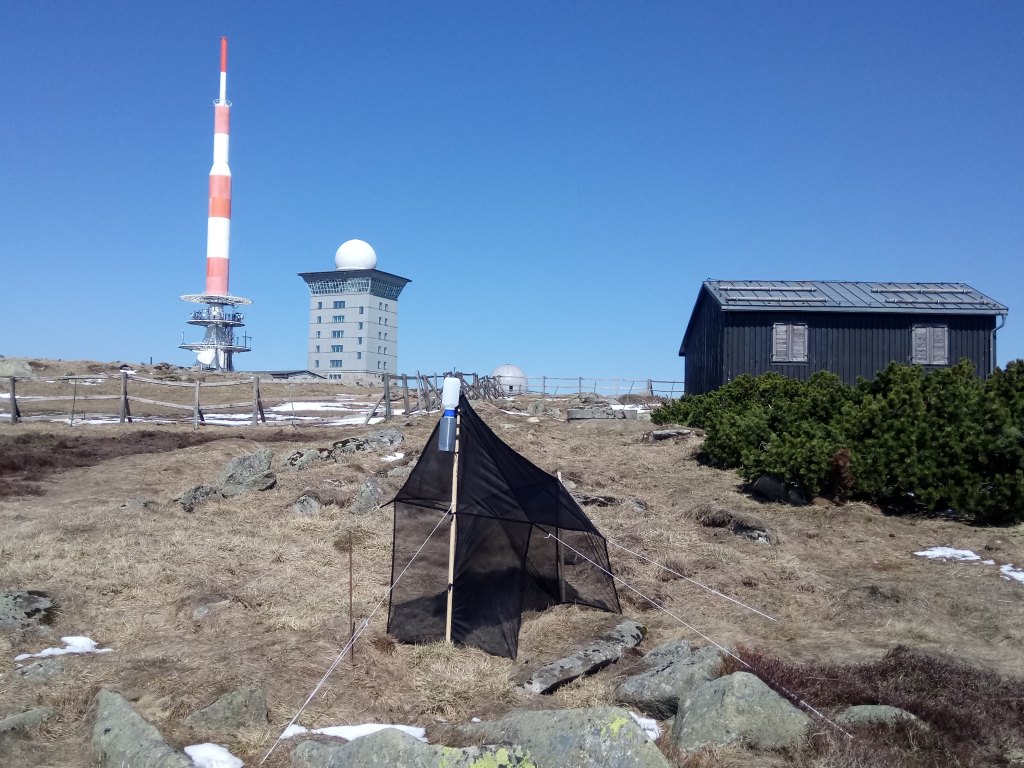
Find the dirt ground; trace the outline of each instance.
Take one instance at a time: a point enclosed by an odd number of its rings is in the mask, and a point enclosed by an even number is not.
[[[205,428],[196,436],[187,428],[134,426],[0,425],[0,469],[26,445],[67,456],[95,453],[79,467],[70,458],[56,473],[32,479],[38,493],[0,498],[0,589],[44,590],[60,607],[51,626],[0,636],[0,716],[45,703],[58,711],[18,754],[19,766],[91,766],[91,700],[104,685],[123,693],[176,746],[215,740],[255,765],[308,695],[348,638],[348,538],[354,542],[355,619],[369,616],[389,585],[392,509],[355,518],[333,504],[311,519],[296,516],[291,506],[306,488],[351,495],[367,475],[377,474],[389,499],[402,481],[385,475],[395,465],[374,454],[356,454],[346,463],[319,464],[300,472],[278,470],[278,486],[265,493],[213,501],[187,514],[171,499],[190,485],[215,482],[227,460],[266,445],[275,451],[275,464],[294,448],[322,446],[373,427],[289,430],[273,428]],[[973,550],[1000,563],[1024,564],[1024,529],[982,529],[944,520],[888,517],[864,504],[791,507],[760,503],[742,493],[737,475],[703,466],[694,459],[700,437],[649,443],[640,440],[651,424],[629,420],[569,423],[544,416],[538,424],[482,402],[477,410],[499,436],[539,466],[577,485],[576,492],[616,497],[623,503],[584,508],[608,540],[615,574],[721,645],[752,647],[791,660],[874,660],[898,644],[947,653],[1010,675],[1024,676],[1024,584],[1003,580],[994,566],[932,561],[912,555],[925,547],[944,545]],[[354,664],[343,663],[299,719],[307,727],[378,721],[421,725],[497,715],[515,706],[541,708],[607,704],[615,683],[636,663],[628,660],[545,696],[524,695],[512,682],[528,666],[552,659],[599,633],[615,616],[566,606],[524,618],[517,661],[494,658],[472,649],[397,645],[385,635],[386,604],[356,647]],[[182,718],[229,690],[258,685],[268,693],[272,725],[233,733],[192,732]],[[64,635],[88,635],[113,653],[62,658],[66,672],[48,684],[31,684],[14,674],[13,655],[56,645]],[[705,640],[625,587],[619,587],[624,612],[646,622],[650,632],[640,651],[677,637],[702,645]],[[406,435],[402,464],[419,454],[437,414],[394,419]],[[775,543],[759,543],[717,525],[725,516],[767,525]],[[773,616],[772,622],[634,556],[622,546]],[[765,765],[763,759],[728,750],[702,766]],[[266,765],[287,766],[287,748],[280,748]]]

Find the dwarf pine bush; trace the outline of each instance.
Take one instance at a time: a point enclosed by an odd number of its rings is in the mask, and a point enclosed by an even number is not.
[[[737,468],[747,481],[768,473],[802,485],[808,492],[838,498],[853,496],[868,499],[900,511],[941,511],[952,509],[979,522],[1001,524],[1024,521],[1024,361],[1014,361],[984,382],[966,359],[951,367],[928,372],[918,366],[891,364],[872,381],[860,380],[856,386],[845,386],[834,373],[818,372],[805,382],[788,379],[774,373],[741,376],[710,394],[685,396],[656,410],[651,417],[658,424],[676,422],[706,429],[703,457],[715,464]]]

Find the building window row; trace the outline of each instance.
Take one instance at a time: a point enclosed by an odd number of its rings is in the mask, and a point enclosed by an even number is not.
[[[332,316],[332,323],[343,323],[344,321],[344,315],[336,315]]]
[[[333,330],[331,334],[332,338],[342,338],[344,334],[344,330]]]
[[[343,367],[343,361],[340,359],[330,359],[330,368],[339,368]]]
[[[346,305],[344,300],[334,300],[333,303],[333,309],[344,309]]]
[[[949,365],[949,334],[947,326],[930,326],[918,325],[912,327],[911,363],[917,365]],[[772,338],[771,359],[772,363],[792,363],[808,361],[808,328],[807,324],[783,323],[774,323],[772,329]]]
[[[331,345],[331,352],[343,352],[343,345]]]

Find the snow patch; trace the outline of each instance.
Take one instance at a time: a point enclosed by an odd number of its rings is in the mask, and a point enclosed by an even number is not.
[[[963,550],[946,547],[934,547],[913,553],[918,556],[934,559],[949,559],[961,561],[980,561],[982,558],[971,550]]]
[[[656,741],[661,735],[661,730],[656,720],[649,718],[643,717],[631,711],[629,713],[646,734],[652,741]]]
[[[1021,583],[1024,583],[1024,569],[1014,567],[1012,564],[1005,564],[999,568],[1002,578],[1009,580],[1014,580]]]
[[[386,455],[380,458],[384,461],[391,462],[397,461],[404,458],[405,453],[397,452],[392,454]]]
[[[184,747],[184,752],[198,768],[242,768],[244,762],[222,746],[210,743],[203,743]]]
[[[67,636],[60,639],[65,644],[65,648],[48,648],[34,654],[21,654],[15,657],[15,661],[31,658],[39,658],[69,654],[102,653],[113,652],[111,648],[98,648],[97,643],[88,637],[80,636]]]

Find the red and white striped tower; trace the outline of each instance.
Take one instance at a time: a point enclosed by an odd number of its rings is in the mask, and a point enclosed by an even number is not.
[[[233,353],[249,351],[248,338],[244,336],[236,343],[234,329],[243,326],[244,315],[234,311],[234,306],[250,304],[251,300],[229,295],[229,265],[231,202],[231,172],[229,166],[229,129],[231,104],[226,97],[227,59],[227,38],[222,36],[220,51],[220,74],[219,97],[214,103],[215,114],[213,163],[209,175],[209,196],[205,293],[181,296],[182,300],[206,305],[206,309],[194,312],[187,323],[205,327],[204,341],[197,343],[181,343],[180,348],[196,351],[198,364],[222,370],[233,370]]]
[[[231,174],[229,166],[229,141],[230,103],[226,98],[227,58],[227,38],[222,36],[220,55],[220,80],[219,99],[214,103],[215,121],[213,163],[209,176],[209,201],[207,249],[206,293],[213,295],[228,295],[231,200]]]

